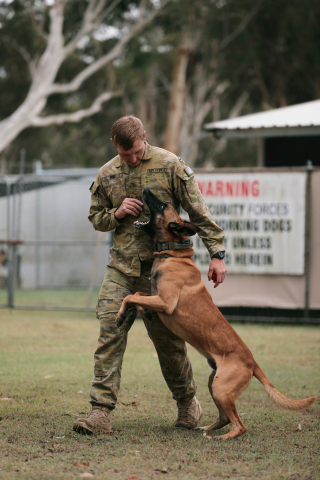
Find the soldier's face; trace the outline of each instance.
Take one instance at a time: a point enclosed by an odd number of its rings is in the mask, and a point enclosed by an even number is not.
[[[125,163],[132,167],[135,167],[139,165],[144,154],[145,150],[145,148],[146,132],[144,132],[144,138],[142,139],[136,139],[133,146],[130,150],[126,150],[122,147],[119,145],[115,145],[117,149],[119,155]]]

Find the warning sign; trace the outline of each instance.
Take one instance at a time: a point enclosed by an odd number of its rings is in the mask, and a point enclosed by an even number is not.
[[[200,189],[214,221],[225,231],[226,262],[229,273],[282,274],[302,275],[304,271],[305,208],[305,195],[306,177],[305,173],[284,173],[216,174],[197,174],[196,178]],[[208,252],[199,237],[194,237],[194,260],[202,272],[207,273],[210,260]]]

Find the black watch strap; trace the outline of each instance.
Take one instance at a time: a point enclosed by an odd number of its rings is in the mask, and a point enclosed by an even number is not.
[[[211,257],[213,258],[217,258],[221,260],[223,260],[225,257],[225,253],[224,251],[220,251],[218,252]]]

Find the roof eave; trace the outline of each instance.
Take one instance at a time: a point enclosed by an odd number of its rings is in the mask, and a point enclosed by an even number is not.
[[[246,129],[229,129],[217,128],[209,124],[205,125],[205,129],[212,132],[216,138],[261,138],[274,137],[297,136],[313,136],[320,135],[320,126],[296,127],[278,127],[268,128]]]

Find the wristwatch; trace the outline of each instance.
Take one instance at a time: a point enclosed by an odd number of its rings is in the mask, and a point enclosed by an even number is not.
[[[221,260],[223,260],[225,257],[225,251],[220,251],[218,252],[211,257],[212,258],[217,258]]]

